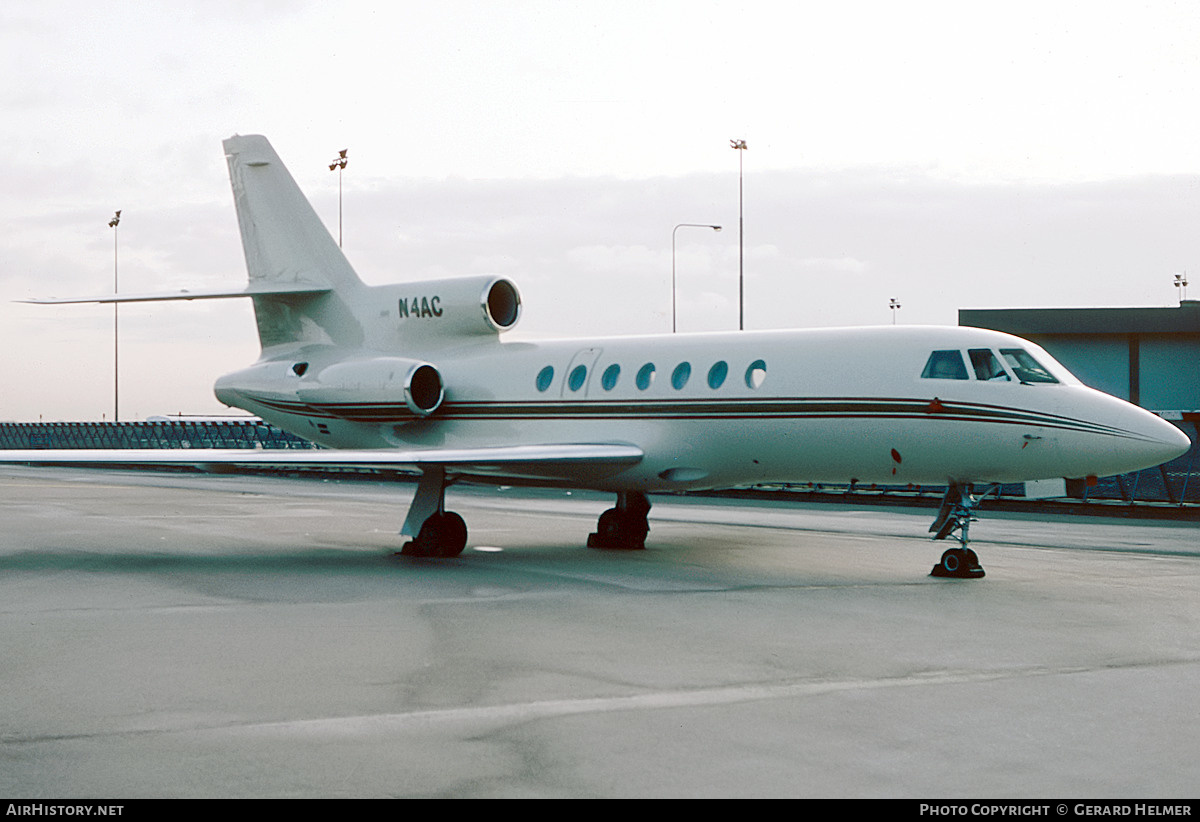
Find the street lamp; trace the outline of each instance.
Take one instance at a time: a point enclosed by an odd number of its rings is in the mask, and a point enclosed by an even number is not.
[[[897,311],[903,306],[894,298],[890,298],[889,307],[892,312],[892,324],[895,325],[896,323]]]
[[[348,164],[348,160],[347,155],[348,149],[344,149],[339,152],[339,156],[333,160],[329,166],[330,171],[338,170],[339,175],[339,249],[342,245],[342,172]]]
[[[1174,275],[1174,284],[1176,288],[1180,289],[1180,300],[1181,302],[1186,300],[1186,290],[1188,283],[1186,272]]]
[[[119,303],[114,302],[113,306],[114,310],[114,422],[119,421],[119,357],[118,334],[118,311]],[[114,296],[118,295],[118,227],[122,210],[117,210],[107,225],[114,230]]]
[[[743,189],[743,152],[748,148],[745,139],[732,139],[730,143],[731,148],[739,151],[739,292],[739,330],[744,330],[744,252]]]
[[[721,225],[697,224],[679,224],[674,227],[672,235],[672,333],[676,333],[676,233],[679,227],[686,227],[709,228],[717,232],[721,231]]]

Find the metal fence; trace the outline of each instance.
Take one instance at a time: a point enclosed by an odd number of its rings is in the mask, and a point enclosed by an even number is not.
[[[258,448],[271,449],[316,448],[313,444],[257,419],[231,419],[227,420],[163,420],[109,423],[97,422],[13,423],[0,423],[0,449],[165,449],[188,448]]]
[[[1200,433],[1200,424],[1193,422],[1175,423],[1192,439],[1192,446],[1184,455],[1160,466],[1126,474],[1103,478],[1095,486],[1082,488],[1081,496],[1086,499],[1122,500],[1132,502],[1200,503]]]

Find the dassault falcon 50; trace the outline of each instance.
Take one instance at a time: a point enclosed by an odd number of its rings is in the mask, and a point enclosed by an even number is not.
[[[522,315],[518,286],[503,276],[477,276],[369,287],[360,280],[266,138],[237,135],[224,142],[248,273],[245,289],[36,301],[50,303],[250,298],[263,350],[257,363],[218,379],[214,393],[224,402],[325,447],[316,450],[12,451],[0,453],[3,462],[378,466],[419,472],[420,479],[401,532],[411,538],[400,553],[451,558],[465,549],[468,531],[461,516],[445,508],[445,487],[463,477],[615,492],[616,505],[602,514],[588,545],[608,549],[642,549],[648,532],[649,494],[777,482],[936,484],[949,488],[931,533],[958,538],[933,569],[938,576],[977,577],[984,573],[966,537],[980,489],[998,483],[1113,475],[1159,464],[1185,452],[1190,441],[1178,428],[1140,408],[1085,386],[1042,349],[1015,336],[974,328],[909,326],[662,335],[544,341],[505,340]]]

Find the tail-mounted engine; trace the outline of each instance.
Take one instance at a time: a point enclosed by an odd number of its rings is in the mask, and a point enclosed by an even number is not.
[[[436,412],[444,397],[444,387],[441,375],[437,368],[430,363],[395,357],[377,357],[339,363],[323,369],[297,390],[297,397],[306,404],[342,418],[360,421],[392,420],[403,414],[402,404],[413,416],[426,417]]]
[[[521,301],[517,287],[507,278],[493,275],[478,277],[455,278],[394,285],[387,288],[392,297],[399,332],[405,336],[461,336],[494,335],[513,328],[520,317]]]

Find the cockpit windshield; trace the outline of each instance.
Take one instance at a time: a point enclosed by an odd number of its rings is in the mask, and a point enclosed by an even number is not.
[[[976,379],[988,381],[1010,381],[1009,376],[994,353],[989,349],[970,349],[968,354]]]
[[[943,350],[932,352],[920,377],[928,379],[946,379],[965,380],[969,379],[963,360],[961,352],[957,350]]]
[[[1031,355],[1023,349],[1001,349],[1000,353],[1019,380],[1023,383],[1059,383],[1058,379],[1047,370]]]
[[[968,349],[965,360],[961,350],[935,350],[929,355],[921,376],[925,379],[941,379],[968,380],[972,379],[991,382],[1010,382],[1014,375],[1021,384],[1051,384],[1061,382],[1027,351],[1021,348],[1001,349],[997,351],[988,348]]]

